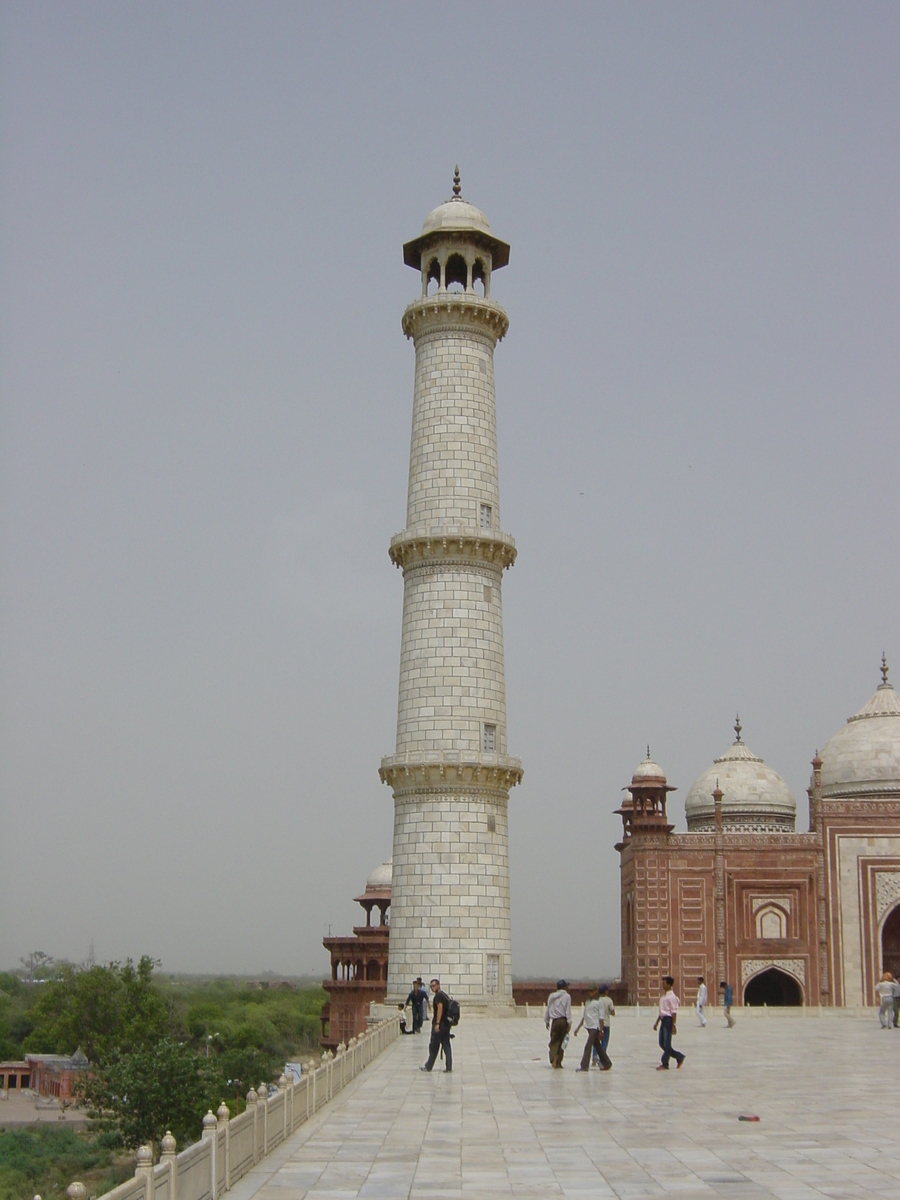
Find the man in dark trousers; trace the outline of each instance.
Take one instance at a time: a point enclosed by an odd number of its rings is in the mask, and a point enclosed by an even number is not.
[[[412,1033],[419,1033],[424,1021],[425,1011],[427,1004],[427,994],[423,995],[424,991],[420,977],[413,982],[410,992],[406,999],[405,1005],[411,1006],[412,1012]]]
[[[551,1066],[556,1069],[563,1069],[564,1043],[571,1028],[572,1017],[570,996],[567,990],[568,982],[561,978],[557,983],[557,990],[550,995],[545,1011],[545,1026],[550,1032],[549,1055]]]
[[[593,1053],[597,1054],[603,1070],[609,1070],[612,1064],[602,1045],[602,1038],[604,1027],[604,1022],[600,1004],[601,989],[598,987],[592,990],[590,999],[585,1003],[582,1019],[579,1025],[575,1028],[573,1036],[577,1036],[583,1024],[587,1031],[587,1041],[578,1071],[585,1072],[589,1070]]]
[[[659,1045],[662,1051],[661,1063],[656,1070],[668,1070],[670,1057],[676,1058],[676,1067],[680,1069],[685,1059],[685,1055],[672,1047],[672,1039],[676,1032],[677,1011],[681,1003],[674,991],[674,979],[670,975],[663,978],[664,992],[660,998],[658,1015],[653,1028],[655,1032],[659,1028]]]
[[[419,1025],[417,1033],[421,1031],[427,1019],[428,1011],[428,992],[424,985],[422,978],[418,977],[416,982],[417,994],[420,1005],[419,1018]]]
[[[451,1028],[448,1016],[449,997],[442,991],[439,979],[432,979],[430,985],[432,996],[432,1030],[429,1049],[429,1056],[425,1065],[420,1070],[431,1072],[440,1050],[443,1049],[445,1064],[445,1072],[450,1073],[452,1069]]]

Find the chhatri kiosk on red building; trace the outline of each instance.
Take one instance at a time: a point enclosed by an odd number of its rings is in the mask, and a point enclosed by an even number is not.
[[[387,984],[389,929],[388,914],[391,898],[392,862],[388,861],[378,867],[369,875],[364,893],[354,898],[366,912],[366,926],[355,926],[351,935],[325,937],[323,944],[331,956],[331,979],[322,983],[329,997],[321,1012],[322,1029],[321,1046],[331,1050],[366,1031],[370,1004],[384,1002]],[[378,909],[378,923],[372,925],[374,909]]]
[[[631,1003],[652,1004],[658,999],[661,975],[673,974],[683,999],[693,1000],[701,976],[714,997],[722,980],[732,984],[736,1004],[856,1006],[875,1004],[875,986],[885,969],[900,977],[900,698],[888,680],[887,662],[882,657],[882,681],[872,698],[816,753],[809,787],[809,831],[795,832],[796,802],[785,781],[744,744],[740,720],[735,722],[735,741],[692,786],[684,802],[688,832],[676,833],[666,814],[666,796],[673,789],[650,755],[636,769],[620,809],[624,830],[620,844],[622,977]]]

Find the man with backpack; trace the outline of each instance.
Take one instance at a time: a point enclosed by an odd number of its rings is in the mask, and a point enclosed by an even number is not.
[[[440,1050],[442,1050],[445,1062],[445,1072],[451,1073],[452,1066],[450,998],[441,989],[439,979],[432,979],[430,985],[432,996],[432,1031],[429,1048],[429,1056],[425,1065],[419,1069],[431,1073]]]

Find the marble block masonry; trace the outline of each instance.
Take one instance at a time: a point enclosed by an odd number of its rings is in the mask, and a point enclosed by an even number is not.
[[[421,235],[404,246],[404,262],[420,273],[421,294],[404,312],[401,327],[416,349],[406,528],[391,539],[389,557],[403,573],[404,587],[396,747],[382,762],[379,776],[392,788],[394,801],[393,862],[387,1002],[404,1001],[412,978],[436,976],[461,1001],[493,1011],[513,1010],[507,819],[509,790],[523,778],[521,761],[508,755],[501,594],[502,573],[516,560],[515,540],[501,529],[493,363],[494,348],[509,328],[505,310],[490,297],[492,272],[508,264],[509,246],[495,237],[484,214],[461,198],[458,169],[451,198],[428,215]]]

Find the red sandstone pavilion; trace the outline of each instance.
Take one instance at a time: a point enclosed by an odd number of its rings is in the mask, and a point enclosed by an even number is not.
[[[808,832],[795,832],[796,803],[784,780],[743,743],[740,721],[735,722],[735,743],[693,784],[684,803],[688,832],[678,834],[666,818],[666,796],[673,789],[651,755],[637,767],[620,808],[624,831],[620,844],[622,977],[631,1003],[652,1004],[658,999],[661,975],[675,976],[683,999],[693,1000],[701,976],[714,997],[722,980],[732,983],[736,1004],[854,1006],[875,1004],[874,988],[885,969],[900,977],[900,699],[890,683],[883,656],[881,685],[865,706],[812,759]]]
[[[347,1044],[351,1038],[366,1032],[370,1004],[384,1002],[387,985],[389,931],[388,912],[390,906],[392,865],[387,861],[369,875],[364,893],[354,899],[366,911],[366,926],[355,926],[351,935],[325,937],[323,944],[331,956],[331,978],[322,983],[330,998],[321,1011],[322,1032],[321,1045],[326,1049],[335,1050],[340,1043]],[[378,924],[372,926],[372,913],[377,907],[379,915]]]

